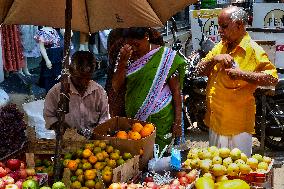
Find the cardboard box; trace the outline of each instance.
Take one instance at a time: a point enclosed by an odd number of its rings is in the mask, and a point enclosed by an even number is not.
[[[138,120],[128,118],[120,117],[114,117],[104,123],[97,126],[94,130],[94,139],[97,140],[108,140],[110,144],[114,146],[120,150],[125,152],[129,152],[134,155],[141,155],[140,157],[139,166],[140,170],[147,168],[148,162],[153,156],[153,147],[155,143],[156,134],[156,130],[150,135],[147,137],[143,138],[139,140],[123,139],[121,139],[114,137],[109,136],[108,133],[111,131],[125,130],[125,131],[130,129],[133,124],[138,122],[142,124],[144,127],[144,125],[149,122],[142,122]],[[143,154],[139,154],[141,149],[143,150]]]
[[[128,160],[123,164],[113,169],[113,176],[112,183],[119,182],[126,182],[130,180],[132,178],[139,174],[139,155],[135,156],[133,158]],[[64,168],[63,176],[62,180],[65,185],[67,189],[70,189],[71,183],[70,176],[71,178],[71,173],[70,169],[66,168]],[[101,179],[101,176],[97,176],[98,179]]]

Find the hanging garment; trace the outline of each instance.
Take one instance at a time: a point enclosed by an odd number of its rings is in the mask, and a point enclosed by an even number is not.
[[[35,41],[34,36],[35,36],[37,31],[38,31],[38,27],[37,26],[29,25],[19,25],[20,33],[21,42],[23,50],[23,55],[26,57],[32,57],[36,58],[40,56],[41,56],[40,50],[39,48],[39,44]]]
[[[14,25],[2,25],[0,29],[1,29],[2,34],[3,60],[4,70],[8,72],[13,71],[17,71],[22,68],[23,68],[25,64],[23,54],[23,52],[20,39],[20,35],[18,26]]]
[[[52,64],[52,68],[50,69],[46,67],[46,63],[44,57],[42,60],[40,64],[40,71],[39,86],[45,89],[47,93],[55,84],[59,82],[59,80],[55,79],[61,74],[63,55],[63,36],[58,32],[54,29],[53,28],[49,30],[45,29],[38,30],[38,31],[34,37],[36,41],[41,42],[43,42],[46,49],[47,55]]]

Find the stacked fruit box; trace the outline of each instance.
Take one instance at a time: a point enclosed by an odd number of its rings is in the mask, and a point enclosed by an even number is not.
[[[155,141],[156,135],[156,130],[154,125],[148,122],[143,122],[138,120],[122,117],[114,117],[103,123],[95,128],[93,134],[95,139],[104,140],[108,140],[111,145],[117,146],[118,149],[122,151],[127,151],[134,155],[140,155],[139,165],[141,170],[147,166],[149,161],[153,156],[153,149]]]
[[[274,171],[273,167],[274,162],[273,158],[269,165],[267,170],[266,171],[258,172],[252,172],[247,175],[242,176],[241,174],[240,179],[244,180],[249,183],[250,183],[251,187],[254,188],[260,189],[263,188],[272,188],[273,186],[273,175]]]

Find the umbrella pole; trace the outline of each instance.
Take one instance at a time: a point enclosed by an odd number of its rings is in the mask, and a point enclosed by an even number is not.
[[[69,112],[69,101],[70,93],[69,95],[70,89],[70,84],[68,83],[69,69],[70,46],[71,36],[71,30],[72,8],[72,0],[66,0],[65,15],[65,23],[64,44],[64,53],[63,66],[61,77],[61,87],[60,100],[58,106],[57,115],[59,122],[55,130],[56,136],[55,158],[54,171],[54,177],[55,181],[59,181],[60,175],[61,165],[61,163],[60,158],[61,160],[62,143],[63,135],[65,131],[64,125],[65,119],[65,114]]]

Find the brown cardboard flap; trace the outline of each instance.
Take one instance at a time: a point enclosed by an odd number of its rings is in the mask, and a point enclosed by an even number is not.
[[[133,177],[139,173],[139,154],[138,156],[134,156],[134,158],[127,160],[123,165],[116,167],[118,168],[113,169],[113,182],[126,182]]]
[[[120,139],[116,137],[109,136],[108,133],[110,131],[127,130],[131,129],[131,126],[135,123],[141,123],[143,126],[150,122],[143,122],[138,120],[122,117],[114,117],[96,127],[93,134],[95,140],[108,140],[110,144],[116,147],[121,151],[125,152],[129,152],[134,155],[140,155],[140,150],[143,150],[143,155],[141,155],[140,164],[140,169],[141,169],[146,166],[147,166],[148,160],[152,158],[153,156],[153,147],[155,143],[156,134],[156,130],[150,135],[146,137],[139,140],[124,139]]]

